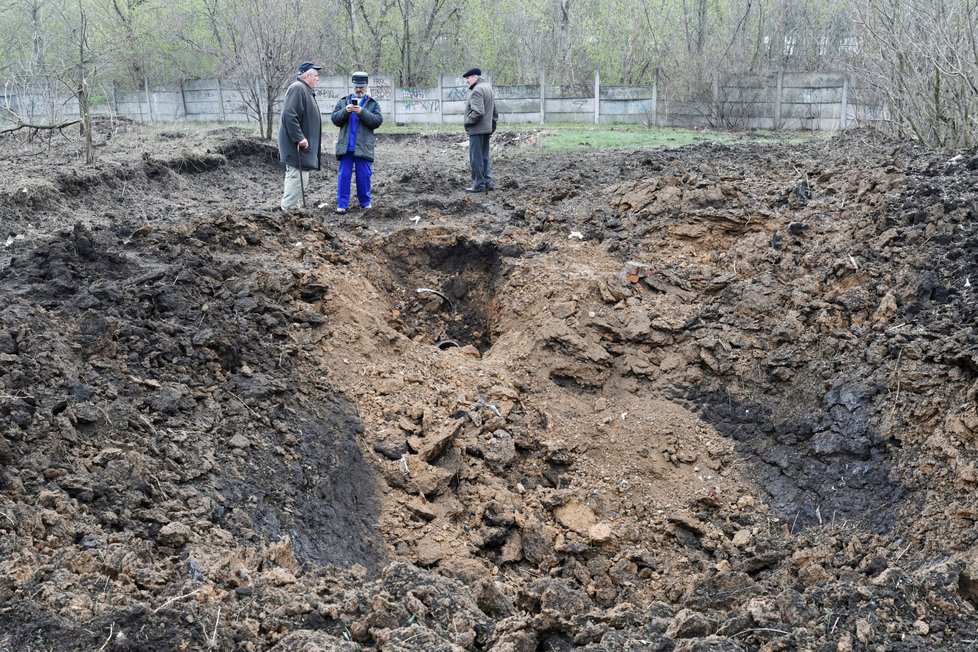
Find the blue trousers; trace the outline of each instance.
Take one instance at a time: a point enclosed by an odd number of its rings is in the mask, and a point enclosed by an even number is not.
[[[372,162],[363,158],[355,157],[352,153],[348,153],[339,159],[339,165],[337,195],[337,207],[345,209],[349,207],[351,182],[355,172],[357,197],[360,207],[371,205],[371,190]]]
[[[489,157],[490,143],[490,134],[469,135],[469,152],[472,175],[472,187],[478,189],[493,188],[492,169]]]

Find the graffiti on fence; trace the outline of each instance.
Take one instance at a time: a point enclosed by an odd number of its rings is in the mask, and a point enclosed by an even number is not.
[[[407,111],[418,112],[437,113],[439,110],[439,101],[432,99],[427,100],[404,100],[404,107]]]
[[[651,96],[651,87],[602,87],[600,93],[602,99],[613,100],[636,100],[645,99]]]
[[[370,86],[370,96],[379,101],[391,100],[393,94],[390,85],[378,86]]]
[[[494,88],[497,99],[535,99],[540,97],[540,87],[537,85],[512,85],[510,86],[500,86]]]
[[[594,98],[594,89],[592,85],[584,84],[576,84],[574,85],[547,85],[546,95],[548,99],[559,99],[564,98],[568,99],[575,98]]]
[[[406,110],[418,110],[430,113],[439,112],[439,101],[430,97],[434,89],[415,87],[407,87],[400,89],[401,96],[400,100]]]
[[[468,89],[465,87],[455,87],[447,90],[447,101],[465,101],[468,96]]]
[[[429,89],[418,87],[406,87],[401,89],[401,100],[407,102],[429,99],[428,94]]]

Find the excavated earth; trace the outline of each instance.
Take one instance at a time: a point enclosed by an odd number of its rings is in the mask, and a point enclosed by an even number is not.
[[[335,160],[312,176],[305,210],[276,211],[282,174],[274,147],[239,129],[198,130],[106,123],[96,126],[96,163],[84,165],[77,134],[6,135],[0,146],[0,650],[567,651],[974,650],[978,644],[978,151],[929,151],[860,131],[804,144],[695,145],[674,149],[553,153],[538,146],[538,134],[500,133],[493,139],[496,191],[470,196],[463,135],[380,136],[372,210],[334,214]]]

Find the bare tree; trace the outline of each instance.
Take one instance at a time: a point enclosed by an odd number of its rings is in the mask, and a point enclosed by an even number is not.
[[[77,101],[80,121],[80,133],[84,139],[85,162],[89,164],[94,162],[94,156],[90,99],[90,75],[98,60],[96,50],[91,43],[92,33],[91,29],[90,12],[82,0],[75,0],[73,4],[59,6],[59,13],[65,29],[63,44],[65,48],[59,61],[48,66],[49,70],[68,90]]]
[[[20,92],[16,112],[8,105],[5,109],[6,116],[13,125],[10,130],[26,129],[30,135],[46,130],[62,130],[67,126],[78,123],[84,140],[86,164],[94,161],[90,103],[90,78],[100,59],[92,30],[90,8],[81,0],[25,0],[15,6],[27,37],[21,41],[20,55],[7,65]],[[65,95],[78,101],[79,121],[65,118]]]
[[[224,75],[242,95],[246,111],[257,120],[263,138],[272,139],[274,117],[281,93],[294,77],[297,63],[304,59],[321,60],[314,22],[309,18],[312,13],[311,4],[301,0],[203,0],[213,39],[214,55],[220,60]]]
[[[575,73],[573,39],[574,25],[571,13],[573,0],[554,0],[555,25],[554,29],[555,35],[556,57],[554,74],[559,78],[565,78],[572,83],[577,81]]]
[[[161,44],[156,42],[156,30],[148,26],[153,14],[161,11],[152,0],[107,0],[106,18],[113,19],[114,26],[119,32],[118,39],[128,44],[127,48],[117,54],[115,59],[125,70],[135,86],[141,88],[150,72],[148,60],[162,58],[152,56],[146,51],[161,50]],[[156,21],[152,21],[154,28]]]
[[[77,84],[75,94],[78,101],[81,129],[85,142],[85,160],[88,165],[94,162],[94,154],[92,138],[92,129],[90,109],[88,72],[91,61],[89,56],[90,48],[88,40],[89,33],[88,28],[89,21],[87,13],[83,7],[81,0],[78,0],[78,20],[72,31],[75,36],[75,42],[77,46],[77,58],[75,62],[77,66]]]
[[[85,100],[108,74],[130,76],[137,85],[149,74],[161,75],[169,65],[187,76],[219,75],[242,94],[244,109],[258,121],[261,134],[270,139],[279,97],[302,59],[316,59],[332,71],[360,69],[394,74],[399,85],[423,85],[464,63],[488,69],[500,83],[535,82],[542,74],[552,83],[574,83],[600,69],[603,78],[638,84],[657,78],[660,94],[683,100],[714,100],[724,77],[735,75],[843,68],[853,74],[861,102],[871,98],[887,106],[886,120],[893,132],[935,145],[978,143],[978,0],[722,0],[324,0],[199,0],[201,13],[159,0],[0,0],[0,70],[30,108],[58,123],[57,85],[70,80],[71,94]],[[84,32],[88,45],[78,47]]]
[[[17,97],[17,106],[22,119],[29,121],[39,118],[43,121],[56,121],[60,116],[60,106],[57,98],[60,85],[56,77],[48,73],[48,60],[58,58],[48,53],[50,42],[59,40],[53,34],[60,34],[53,21],[58,15],[55,4],[49,0],[21,0],[7,4],[4,15],[12,21],[5,25],[7,38],[3,39],[8,58],[4,63],[5,79],[10,80],[8,98],[11,94]]]
[[[344,41],[347,45],[343,52],[349,52],[349,56],[338,56],[340,65],[346,69],[358,67],[374,70],[378,70],[394,63],[392,59],[385,58],[385,53],[391,49],[396,41],[397,25],[394,17],[397,0],[343,0],[347,21]]]
[[[407,86],[421,85],[434,80],[443,65],[455,64],[459,58],[458,39],[468,0],[342,0],[346,34],[343,40],[349,45],[338,58],[341,66],[347,69],[358,68],[396,72],[399,84]]]
[[[971,146],[978,142],[978,126],[974,117],[978,112],[978,52],[975,48],[975,22],[976,0],[953,2],[934,0],[906,4],[883,0],[865,0],[858,8],[859,35],[865,46],[860,55],[852,60],[851,67],[861,85],[871,98],[885,105],[889,111],[885,122],[895,134],[935,146]]]

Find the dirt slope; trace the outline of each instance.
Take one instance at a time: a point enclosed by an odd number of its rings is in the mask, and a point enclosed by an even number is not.
[[[702,146],[657,151],[548,154],[523,134],[497,134],[494,152],[498,191],[468,196],[464,137],[406,136],[379,140],[374,210],[332,214],[335,163],[314,176],[304,211],[276,212],[281,180],[274,149],[233,129],[188,132],[108,123],[99,127],[97,165],[79,166],[77,141],[0,142],[0,649],[23,650],[769,650],[969,650],[978,645],[978,466],[978,307],[978,152],[930,152],[858,132],[807,145]]]

